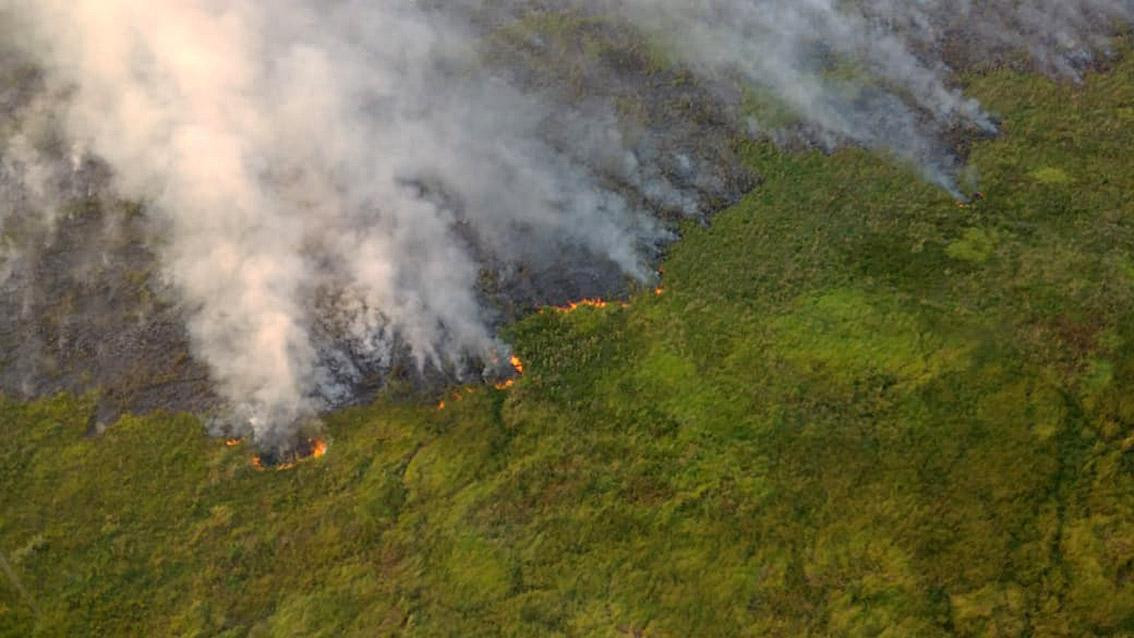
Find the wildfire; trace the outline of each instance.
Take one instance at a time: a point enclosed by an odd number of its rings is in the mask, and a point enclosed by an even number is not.
[[[973,205],[977,202],[985,198],[984,192],[977,192],[973,193],[969,200],[965,201],[957,202],[957,208],[968,208]]]
[[[510,356],[510,362],[517,376],[524,374],[524,365],[521,359],[514,354]],[[495,384],[495,388],[499,390],[504,390],[512,387],[515,383],[515,379],[513,377],[512,379],[508,379]]]
[[[579,301],[570,303],[559,309],[565,312],[570,312],[576,310],[581,307],[604,308],[610,305],[605,300],[599,299],[583,299]]]
[[[243,439],[239,438],[230,438],[225,440],[224,444],[228,447],[235,447],[240,445],[243,443]]]
[[[437,406],[437,410],[440,411],[444,410],[446,407],[446,402],[447,401],[441,400]]]
[[[600,298],[586,298],[560,306],[553,306],[549,308],[556,312],[565,313],[569,313],[584,307],[599,309],[605,308],[611,304],[607,301]],[[627,307],[627,303],[620,303],[620,307]]]
[[[279,471],[291,469],[297,466],[300,462],[321,457],[327,453],[328,443],[322,439],[309,439],[306,444],[287,454],[277,462],[266,462],[262,455],[254,455],[249,462],[257,470],[273,469]]]
[[[660,296],[664,294],[665,292],[665,288],[661,286],[659,286],[654,289],[654,293],[656,296]]]
[[[317,439],[313,441],[311,458],[320,458],[326,454],[328,446],[325,440]]]

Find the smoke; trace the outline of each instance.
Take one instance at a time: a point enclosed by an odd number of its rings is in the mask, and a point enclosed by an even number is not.
[[[867,4],[869,16],[877,22],[906,35],[907,39],[927,56],[952,58],[953,62],[976,67],[1001,64],[1012,64],[1019,67],[1022,60],[1030,61],[1031,66],[1049,74],[1081,82],[1083,71],[1097,61],[1099,55],[1112,56],[1111,40],[1117,29],[1126,29],[1134,18],[1134,4],[1129,0],[1034,0],[1030,2],[975,2],[971,0],[937,0],[933,2],[902,2],[895,0],[875,0]]]
[[[753,134],[779,137],[784,134],[783,112],[792,117],[796,135],[829,149],[847,142],[886,152],[920,169],[926,178],[962,199],[954,183],[960,164],[943,138],[952,130],[966,130],[976,134],[993,134],[998,130],[993,118],[975,100],[965,97],[955,85],[949,61],[975,67],[974,60],[1005,63],[1013,57],[1027,56],[1042,70],[1078,81],[1084,68],[1095,60],[1095,51],[1108,53],[1106,36],[1134,19],[1134,3],[1129,0],[1045,0],[1038,2],[973,2],[969,0],[864,0],[856,3],[839,0],[730,0],[719,2],[689,2],[685,0],[595,0],[594,12],[620,14],[636,25],[663,38],[676,57],[706,76],[734,78],[754,94],[763,112],[749,113]],[[760,118],[771,110],[772,122]]]
[[[687,159],[654,156],[621,128],[615,104],[566,100],[482,59],[486,31],[551,9],[526,2],[494,3],[464,0],[435,6],[387,0],[1,0],[22,49],[40,66],[76,158],[86,151],[109,164],[121,195],[144,202],[154,227],[165,278],[185,307],[190,337],[229,408],[222,423],[269,446],[286,446],[304,421],[345,400],[367,370],[382,369],[404,350],[420,364],[458,375],[492,369],[507,358],[477,284],[486,268],[502,272],[527,264],[551,264],[567,251],[612,263],[630,278],[647,281],[656,248],[671,237],[656,213],[703,214],[703,198],[658,167],[666,160],[691,173]],[[742,88],[747,103],[732,106],[756,135],[800,136],[828,148],[847,142],[889,152],[953,194],[959,163],[943,138],[949,130],[995,131],[994,120],[952,83],[945,49],[961,34],[992,55],[1026,54],[1045,70],[1077,79],[1112,24],[1131,20],[1131,3],[1117,0],[974,3],[808,0],[565,0],[557,8],[620,20],[660,43],[670,58],[709,83]],[[27,207],[54,211],[57,178],[17,135],[5,145],[2,183],[19,183]]]

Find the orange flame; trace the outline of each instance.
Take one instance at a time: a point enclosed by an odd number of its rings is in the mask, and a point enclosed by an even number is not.
[[[230,438],[225,440],[224,444],[228,447],[235,447],[240,445],[243,443],[243,439],[239,438]]]
[[[317,439],[313,441],[311,457],[309,458],[320,458],[326,454],[328,446],[325,440],[321,439]]]
[[[444,410],[446,407],[446,402],[442,399],[437,406],[437,410],[440,411]]]
[[[654,289],[654,293],[656,296],[660,296],[664,294],[665,292],[665,288],[661,286],[659,286]]]
[[[513,367],[517,373],[522,375],[524,372],[524,365],[521,359],[517,356],[513,354],[510,358],[510,362]]]

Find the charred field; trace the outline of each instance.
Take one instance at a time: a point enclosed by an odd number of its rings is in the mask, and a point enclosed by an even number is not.
[[[655,256],[660,282],[630,282],[612,266],[574,257],[477,281],[515,358],[500,363],[509,378],[462,381],[442,370],[419,374],[406,355],[354,379],[357,394],[281,448],[257,450],[252,443],[209,436],[206,419],[218,402],[149,252],[132,240],[148,232],[134,204],[100,194],[72,210],[0,296],[0,635],[441,636],[775,636],[808,635],[987,636],[1123,635],[1134,632],[1134,167],[1134,58],[1127,43],[1079,83],[1053,80],[1029,67],[956,45],[949,61],[964,70],[958,80],[998,118],[999,136],[957,133],[982,197],[962,205],[904,164],[865,149],[742,139],[708,86],[660,62],[666,55],[598,22],[574,18],[537,21],[540,49],[522,30],[492,33],[520,83],[547,86],[567,101],[606,92],[649,145],[674,145],[703,167],[663,166],[663,173],[697,193],[711,219],[655,211],[679,238]],[[764,118],[785,117],[777,105],[753,94],[744,105]],[[95,193],[104,175],[92,164],[72,188]],[[599,42],[621,51],[618,64],[591,69],[586,61],[609,53]],[[612,188],[635,198],[636,187],[607,175]],[[7,238],[45,230],[9,225]],[[554,62],[577,73],[538,75]],[[8,105],[27,97],[29,90],[3,93]]]

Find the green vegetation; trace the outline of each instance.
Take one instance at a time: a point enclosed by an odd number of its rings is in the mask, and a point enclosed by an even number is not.
[[[1005,135],[972,150],[986,197],[964,209],[902,169],[860,151],[786,155],[760,144],[744,151],[766,184],[705,229],[689,226],[665,263],[665,295],[640,294],[629,305],[536,314],[512,328],[509,337],[526,363],[527,374],[510,389],[456,388],[443,409],[389,400],[329,418],[330,453],[287,472],[254,470],[247,450],[206,438],[197,420],[184,416],[126,417],[100,438],[83,438],[93,400],[70,397],[0,407],[0,635],[444,636],[1029,635],[1134,634],[1134,162],[1134,59],[1076,88],[1005,71],[973,79],[970,90],[1004,118]]]

